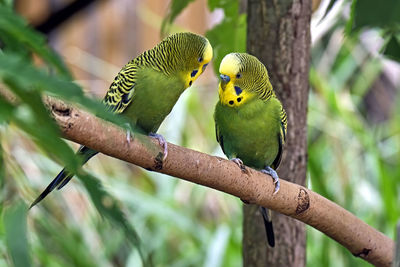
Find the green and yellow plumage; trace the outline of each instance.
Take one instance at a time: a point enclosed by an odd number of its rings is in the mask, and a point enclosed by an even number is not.
[[[175,87],[181,92],[192,84],[199,76],[204,71],[203,66],[207,66],[212,57],[212,48],[207,39],[201,36],[190,33],[179,33],[168,37],[151,50],[146,51],[126,64],[116,76],[105,97],[104,103],[109,106],[117,113],[122,113],[134,98],[136,91],[140,92],[138,87],[145,87],[149,84],[155,87],[160,87],[160,82],[152,77],[161,78],[164,82],[166,81]],[[154,79],[144,82],[140,79],[150,77]],[[190,76],[194,70],[199,70],[194,76]],[[141,81],[138,85],[137,81]],[[162,92],[165,92],[165,87]]]
[[[219,86],[219,100],[216,105],[214,116],[216,128],[216,134],[217,140],[226,156],[230,159],[239,159],[246,165],[253,168],[264,171],[269,173],[271,168],[275,170],[279,166],[286,137],[287,125],[287,121],[286,114],[281,103],[274,93],[272,86],[270,82],[267,70],[263,64],[255,57],[245,53],[232,53],[225,56],[221,63],[219,68],[221,79]],[[272,224],[268,226],[272,232]],[[270,220],[266,223],[270,224]]]
[[[176,102],[185,89],[191,86],[194,81],[201,75],[210,61],[213,53],[212,48],[208,40],[201,36],[191,33],[177,33],[166,38],[153,48],[143,53],[126,64],[121,70],[115,78],[105,96],[103,102],[109,109],[128,118],[131,124],[148,134],[155,133],[164,119],[171,111]],[[64,169],[60,173],[45,190],[34,202],[31,206],[36,204],[55,188],[61,189],[74,175]],[[98,153],[90,148],[83,146],[79,149],[78,154],[82,156],[84,163]]]

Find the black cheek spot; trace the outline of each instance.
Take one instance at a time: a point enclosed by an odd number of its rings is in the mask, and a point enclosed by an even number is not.
[[[192,81],[190,81],[189,84],[190,87],[192,85]]]
[[[233,99],[232,101],[231,99],[229,102],[230,105],[233,105],[234,103]]]
[[[193,70],[191,74],[191,77],[193,77],[197,74],[198,70]]]
[[[240,87],[236,86],[234,87],[236,94],[236,95],[240,95],[242,93],[242,89]]]
[[[241,102],[242,98],[237,98],[237,102]]]

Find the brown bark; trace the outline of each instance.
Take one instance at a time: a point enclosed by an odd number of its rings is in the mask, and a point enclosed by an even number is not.
[[[396,228],[397,235],[396,238],[395,252],[393,264],[393,267],[400,267],[400,221],[399,221]]]
[[[280,1],[262,0],[248,0],[248,30],[247,51],[259,58],[267,67],[275,91],[282,102],[288,116],[288,131],[283,160],[278,170],[278,174],[290,181],[301,185],[305,185],[306,171],[307,147],[306,143],[307,133],[306,121],[308,92],[309,85],[308,80],[310,49],[310,34],[311,0]],[[243,246],[244,266],[305,266],[305,226],[298,221],[280,214],[273,213],[273,221],[276,240],[276,246],[272,249],[268,247],[264,235],[259,233],[264,233],[261,216],[256,207],[244,205]]]
[[[350,250],[354,255],[362,258],[375,265],[390,266],[393,257],[394,241],[360,220],[352,214],[339,206],[302,186],[281,179],[281,190],[273,196],[274,186],[271,177],[249,168],[243,171],[233,162],[168,143],[168,157],[163,162],[161,149],[155,140],[139,134],[135,134],[135,138],[129,145],[126,141],[125,132],[116,126],[105,122],[95,116],[64,104],[59,101],[49,100],[49,106],[54,117],[66,138],[92,148],[103,153],[137,165],[146,169],[160,172],[219,190],[238,197],[250,203],[260,205],[299,220],[323,232]],[[293,174],[289,174],[290,177],[294,178]]]

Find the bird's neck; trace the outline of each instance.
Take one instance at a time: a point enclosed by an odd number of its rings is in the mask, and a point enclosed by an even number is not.
[[[272,86],[269,80],[267,79],[266,78],[265,82],[261,83],[260,87],[254,90],[257,94],[260,100],[267,101],[271,98],[274,97],[276,97]]]
[[[244,118],[251,118],[258,115],[258,114],[262,113],[270,101],[271,97],[267,100],[261,100],[260,98],[254,97],[255,98],[250,99],[239,108],[237,109],[238,115]]]

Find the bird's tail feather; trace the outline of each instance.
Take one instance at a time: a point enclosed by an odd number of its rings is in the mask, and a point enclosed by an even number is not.
[[[42,200],[51,192],[56,188],[59,190],[65,186],[72,178],[75,174],[68,172],[65,167],[53,180],[46,188],[35,200],[31,205],[30,208],[31,208],[37,204]],[[78,155],[82,157],[82,165],[84,165],[87,161],[98,153],[98,152],[85,146],[81,146],[77,152],[77,156]]]
[[[29,209],[36,205],[37,204],[42,200],[51,192],[63,181],[64,181],[73,177],[73,174],[68,173],[64,168],[53,180],[46,188],[34,201],[30,206]]]
[[[262,207],[260,207],[261,213],[263,218],[268,244],[272,247],[274,247],[275,243],[275,239],[274,234],[272,221],[269,212],[266,208]]]

